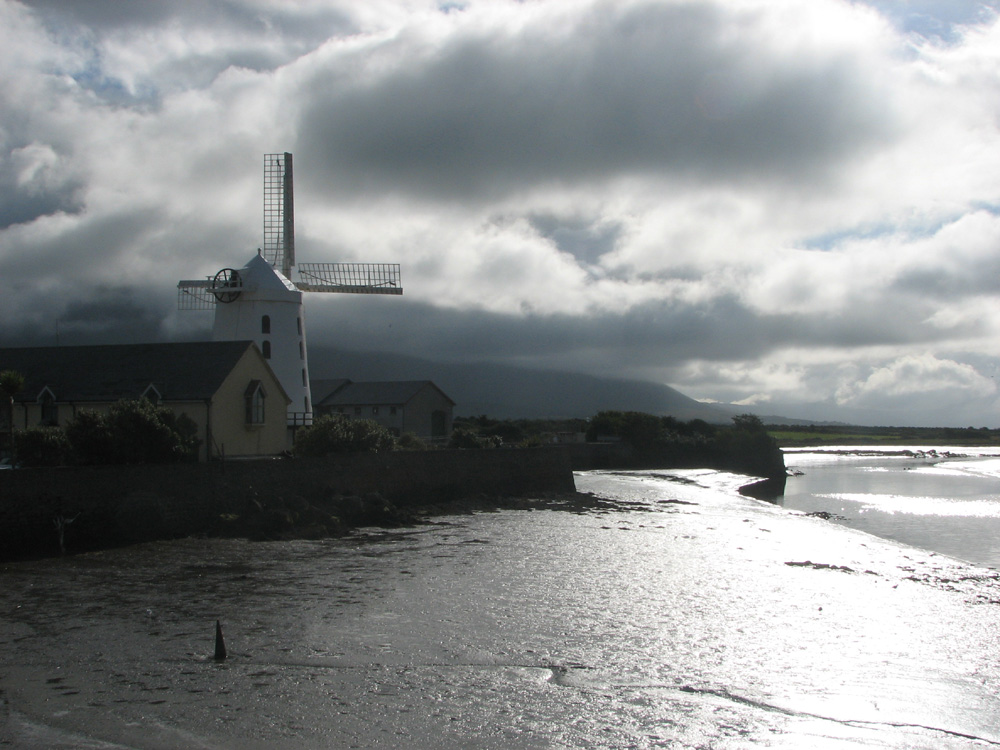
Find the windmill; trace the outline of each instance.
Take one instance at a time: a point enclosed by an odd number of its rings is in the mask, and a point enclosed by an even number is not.
[[[309,384],[303,304],[303,293],[401,294],[399,264],[365,263],[311,263],[298,265],[298,281],[290,280],[295,264],[293,178],[292,153],[266,154],[264,162],[264,245],[247,264],[239,269],[227,267],[202,280],[181,280],[178,284],[178,310],[215,310],[213,341],[250,340],[255,342],[290,398],[289,425],[304,424],[311,420],[312,405]]]

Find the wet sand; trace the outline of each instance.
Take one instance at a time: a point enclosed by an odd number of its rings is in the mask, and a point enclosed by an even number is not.
[[[341,540],[268,542],[189,539],[57,559],[0,565],[0,743],[17,748],[262,748],[266,747],[651,748],[964,748],[1000,746],[1000,671],[997,660],[1000,583],[996,573],[738,496],[739,478],[708,471],[579,476],[578,486],[611,500],[568,511],[516,510],[446,517],[416,528],[369,532]],[[216,618],[223,622],[230,657],[220,664],[212,659]]]

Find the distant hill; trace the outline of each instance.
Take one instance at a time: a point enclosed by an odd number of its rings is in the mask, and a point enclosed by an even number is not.
[[[455,415],[466,416],[486,415],[498,419],[587,418],[603,410],[637,411],[660,415],[670,415],[680,420],[702,419],[713,423],[728,424],[737,410],[699,402],[668,386],[647,382],[602,378],[572,373],[528,369],[490,363],[453,364],[379,353],[352,352],[319,347],[309,347],[310,375],[314,378],[346,378],[357,381],[374,380],[431,380],[456,402]]]
[[[794,418],[775,415],[764,415],[760,414],[758,415],[764,424],[773,425],[812,426],[846,426],[848,423],[840,421],[830,420],[821,421],[810,419]],[[757,413],[752,409],[747,409],[748,412]]]

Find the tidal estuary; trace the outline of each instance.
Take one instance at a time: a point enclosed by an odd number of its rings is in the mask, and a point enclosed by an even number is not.
[[[228,540],[190,539],[0,566],[0,746],[20,748],[767,748],[1000,748],[1000,580],[996,571],[784,507],[738,495],[747,478],[711,471],[578,473],[577,488],[620,501],[614,512],[511,511],[439,518],[429,525],[338,540],[265,543]],[[229,658],[218,664],[212,659],[216,619],[226,633]]]

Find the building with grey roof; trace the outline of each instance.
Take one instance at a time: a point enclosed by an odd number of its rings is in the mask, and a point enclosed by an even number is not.
[[[396,436],[411,433],[423,440],[432,442],[445,441],[451,435],[455,402],[430,380],[415,381],[354,382],[349,380],[315,380],[311,384],[316,416],[340,414],[353,418],[371,419],[385,426]]]
[[[45,426],[63,426],[81,410],[103,411],[119,400],[146,398],[196,422],[201,443],[200,457],[274,455],[288,448],[287,408],[290,400],[256,345],[249,341],[202,342],[88,346],[0,348],[0,370],[15,370],[25,377],[25,385],[15,398],[13,419],[16,430]]]

